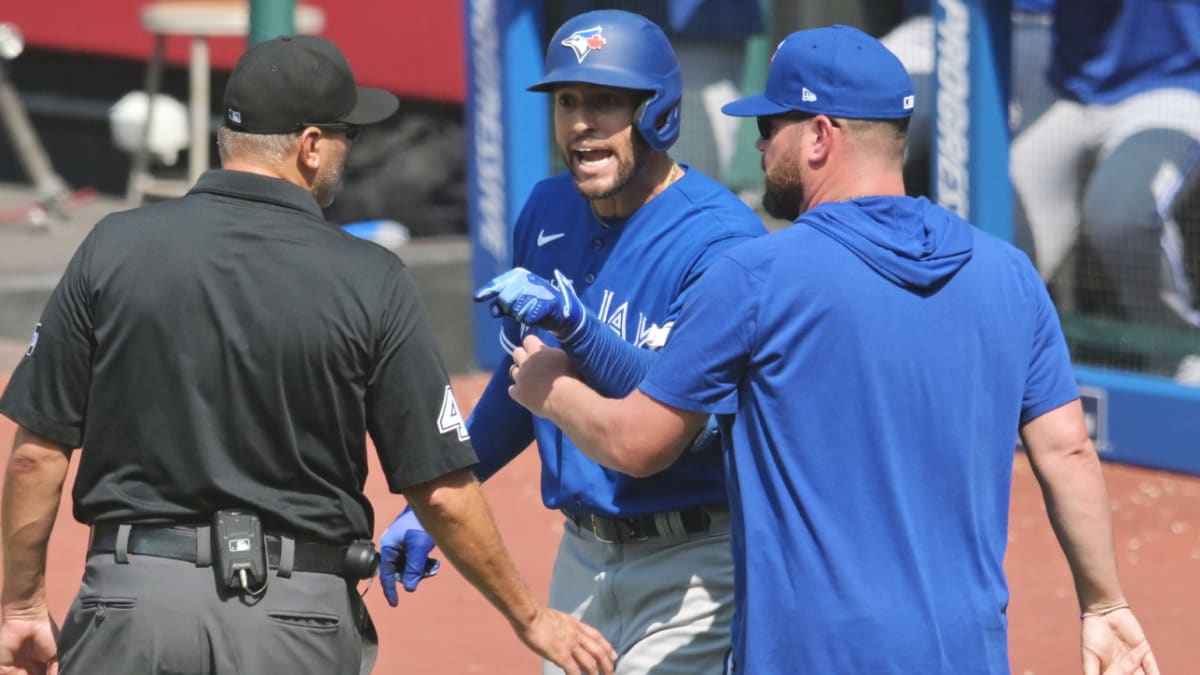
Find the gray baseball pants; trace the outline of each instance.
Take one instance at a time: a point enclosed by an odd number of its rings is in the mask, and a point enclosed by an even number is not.
[[[334,575],[293,571],[290,577],[279,577],[273,569],[266,591],[258,598],[221,588],[212,567],[198,567],[191,562],[130,553],[127,563],[117,563],[112,552],[89,555],[81,587],[63,624],[58,645],[62,674],[141,673],[206,675],[263,674],[356,674],[369,672],[374,663],[377,641],[374,626],[352,582]]]
[[[616,675],[719,675],[725,672],[725,660],[730,649],[730,630],[734,608],[734,579],[728,513],[716,514],[707,533],[658,536],[632,543],[606,543],[567,520],[563,535],[553,570],[549,606],[571,614],[598,629],[619,653]],[[543,675],[559,675],[563,672],[548,661],[543,668]]]
[[[1019,200],[1017,215],[1025,215],[1030,239],[1021,243],[1030,251],[1044,280],[1054,279],[1080,235],[1090,240],[1115,291],[1117,303],[1131,321],[1200,327],[1200,312],[1195,308],[1184,263],[1183,238],[1173,210],[1200,175],[1195,169],[1200,158],[1200,93],[1176,89],[1162,89],[1139,94],[1114,105],[1087,105],[1060,99],[1013,141],[1011,175]]]

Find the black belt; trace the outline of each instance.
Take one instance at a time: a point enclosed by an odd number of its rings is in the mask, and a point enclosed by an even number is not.
[[[127,553],[167,558],[197,563],[197,529],[193,526],[131,525],[127,548]],[[294,540],[293,571],[322,573],[343,576],[348,547],[314,542]],[[88,553],[112,553],[116,551],[119,524],[104,523],[92,525]],[[282,544],[280,535],[264,534],[269,567],[278,567]]]
[[[679,511],[667,512],[635,517],[609,517],[592,514],[575,515],[563,510],[564,515],[581,529],[590,532],[599,540],[606,543],[620,543],[645,540],[652,537],[671,535],[677,536],[707,532],[711,526],[713,513],[724,512],[724,508],[695,508]]]

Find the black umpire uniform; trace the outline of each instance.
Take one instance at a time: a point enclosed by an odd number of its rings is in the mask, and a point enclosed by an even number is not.
[[[82,587],[64,623],[58,650],[64,672],[206,672],[273,673],[290,660],[292,672],[337,673],[366,671],[373,661],[375,634],[355,584],[373,572],[371,539],[374,513],[364,494],[367,432],[373,439],[390,488],[396,492],[475,463],[421,300],[403,263],[393,253],[328,225],[312,193],[286,180],[240,171],[217,170],[206,173],[186,196],[108,216],[98,223],[75,254],[48,304],[28,354],[17,367],[0,403],[0,411],[34,433],[81,452],[73,494],[75,519],[91,525],[92,535]],[[234,508],[259,518],[262,542],[270,568],[260,582],[251,573],[240,590],[225,583],[219,528],[215,513]]]

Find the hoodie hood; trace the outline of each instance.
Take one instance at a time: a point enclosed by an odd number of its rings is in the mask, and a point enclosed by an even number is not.
[[[824,203],[802,215],[796,223],[811,226],[846,247],[880,275],[899,286],[916,290],[929,290],[939,285],[952,276],[972,257],[973,227],[948,210],[933,204],[924,198],[894,197],[869,197],[849,201]]]

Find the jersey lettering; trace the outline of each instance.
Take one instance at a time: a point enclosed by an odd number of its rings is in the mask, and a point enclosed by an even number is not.
[[[606,320],[607,325],[611,328],[620,336],[622,340],[626,340],[626,324],[628,312],[628,301],[620,305],[612,315]]]
[[[614,295],[612,291],[606,289],[603,292],[601,304],[597,311],[597,315],[601,322],[607,322],[607,317]]]
[[[658,350],[666,345],[674,323],[675,322],[671,321],[660,327],[655,324],[649,328],[646,343],[646,347],[653,350]]]
[[[669,322],[665,325],[661,327],[654,323],[646,327],[647,320],[645,316],[639,314],[639,321],[638,330],[634,344],[640,348],[647,348],[652,350],[656,350],[665,346],[667,337],[674,322]]]
[[[455,430],[459,441],[465,441],[470,438],[450,386],[446,386],[437,422],[440,433],[447,433]]]
[[[605,289],[602,294],[600,305],[596,313],[600,321],[605,324],[623,340],[627,340],[626,331],[631,311],[629,305],[629,301],[622,303],[614,310],[615,292]],[[633,341],[635,346],[656,349],[665,344],[666,331],[669,331],[669,325],[665,327],[660,327],[641,312],[637,312],[637,326]]]

